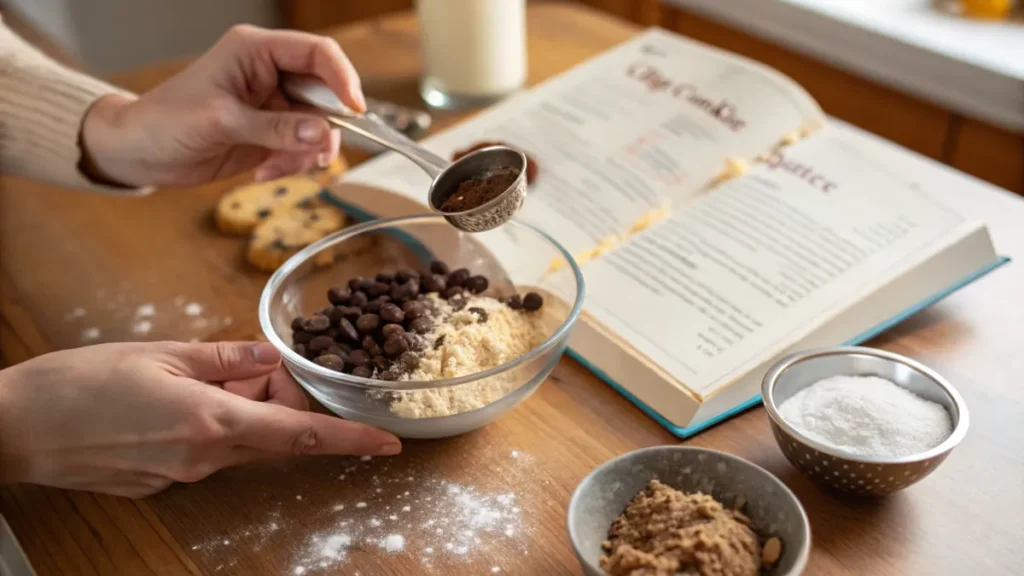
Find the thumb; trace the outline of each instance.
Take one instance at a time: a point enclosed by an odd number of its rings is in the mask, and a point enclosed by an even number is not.
[[[245,108],[239,115],[238,121],[234,123],[228,135],[235,143],[252,145],[262,147],[272,151],[301,152],[318,152],[327,148],[331,141],[329,124],[325,119],[314,114],[263,110]]]
[[[232,398],[232,403],[237,409],[237,443],[252,448],[277,453],[299,455],[393,455],[401,452],[401,444],[398,438],[387,432],[367,425],[322,414],[297,410],[274,404],[255,402],[239,398]]]
[[[172,364],[183,375],[197,380],[217,382],[252,378],[266,374],[276,369],[281,360],[281,353],[269,342],[215,342],[211,343],[180,344],[175,342],[169,350]]]

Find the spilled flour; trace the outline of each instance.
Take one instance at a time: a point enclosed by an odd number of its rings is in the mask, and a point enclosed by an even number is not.
[[[485,573],[511,573],[511,563],[527,554],[533,526],[529,512],[536,505],[526,477],[535,477],[539,471],[530,465],[532,458],[522,451],[505,448],[495,450],[506,460],[485,472],[486,484],[474,484],[471,477],[448,478],[445,474],[425,473],[415,463],[405,462],[400,472],[391,468],[393,460],[351,458],[325,471],[324,475],[288,494],[276,494],[253,510],[258,521],[210,536],[207,540],[187,546],[205,571],[218,574],[243,574],[254,558],[275,557],[285,562],[277,568],[282,575],[356,574],[363,567],[376,565],[389,556],[405,565],[414,561],[419,574],[447,574],[480,569]],[[363,569],[362,575],[376,573]]]
[[[356,504],[357,512],[337,504],[331,508],[334,518],[328,529],[309,535],[292,568],[308,574],[317,571],[332,573],[355,551],[364,552],[374,549],[385,554],[405,553],[415,556],[424,568],[430,568],[436,563],[463,563],[494,548],[526,547],[520,537],[528,530],[513,486],[506,492],[484,492],[472,486],[443,480],[418,480],[414,476],[384,482],[391,485],[404,485],[405,490],[387,489],[390,496],[371,503],[361,502]]]

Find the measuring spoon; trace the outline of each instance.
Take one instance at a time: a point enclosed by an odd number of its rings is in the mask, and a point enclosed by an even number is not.
[[[323,81],[313,76],[288,74],[282,79],[281,88],[285,95],[294,101],[314,107],[321,112],[330,123],[360,135],[403,155],[421,168],[432,180],[428,193],[428,204],[431,209],[442,214],[451,225],[465,232],[481,232],[495,228],[508,221],[522,207],[526,194],[526,158],[523,153],[504,146],[496,145],[480,149],[452,162],[431,152],[396,130],[388,126],[372,113],[357,113],[345,106]],[[440,208],[458,189],[460,184],[468,180],[485,178],[493,174],[511,170],[516,174],[515,180],[504,192],[481,205],[464,211],[446,212]]]

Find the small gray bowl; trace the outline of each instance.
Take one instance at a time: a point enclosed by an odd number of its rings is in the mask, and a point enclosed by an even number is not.
[[[732,506],[740,499],[746,503],[744,510],[761,538],[775,536],[783,541],[781,557],[768,574],[775,576],[795,576],[802,573],[807,563],[811,547],[811,533],[808,519],[798,499],[779,479],[753,463],[732,455],[708,449],[680,446],[657,446],[627,453],[602,464],[583,479],[573,494],[568,507],[567,528],[574,551],[586,576],[602,576],[606,574],[599,566],[599,559],[604,553],[602,545],[612,524],[638,492],[646,488],[651,479],[655,479],[685,492],[701,492],[709,494],[727,506]]]
[[[786,457],[798,470],[822,486],[842,494],[865,496],[884,496],[906,488],[928,475],[938,467],[966,434],[969,420],[965,402],[953,386],[935,372],[915,361],[893,353],[865,347],[828,347],[794,354],[782,359],[767,372],[762,382],[762,395],[775,440]],[[939,445],[920,453],[898,458],[886,458],[855,456],[808,438],[781,417],[777,407],[804,388],[823,379],[838,375],[875,376],[887,379],[923,398],[940,404],[949,412],[953,427],[952,433]]]

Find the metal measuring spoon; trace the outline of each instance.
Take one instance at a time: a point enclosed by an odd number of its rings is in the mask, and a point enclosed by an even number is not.
[[[285,75],[280,85],[286,96],[297,102],[311,106],[322,112],[330,123],[360,135],[401,154],[419,166],[433,179],[428,194],[428,204],[431,209],[442,214],[448,222],[458,229],[468,232],[481,232],[495,228],[508,221],[521,208],[526,196],[526,156],[521,152],[499,145],[487,147],[468,154],[455,162],[451,162],[431,152],[396,130],[392,129],[371,113],[361,114],[350,110],[319,78],[303,75]],[[440,208],[458,189],[460,184],[468,180],[485,178],[493,174],[512,170],[516,175],[515,180],[505,191],[482,205],[460,212],[445,212]]]

